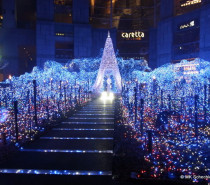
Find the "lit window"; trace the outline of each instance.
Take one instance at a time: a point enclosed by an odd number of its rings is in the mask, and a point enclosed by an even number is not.
[[[180,25],[179,29],[180,27],[180,31],[182,29],[193,27],[195,26],[195,21],[193,20],[191,21],[181,25]]]
[[[56,33],[56,36],[65,36],[65,34],[63,33]]]
[[[65,5],[65,0],[54,0],[54,4],[61,5]]]
[[[186,1],[186,2],[181,4],[181,8],[182,7],[190,6],[196,4],[201,3],[201,0],[190,0]]]

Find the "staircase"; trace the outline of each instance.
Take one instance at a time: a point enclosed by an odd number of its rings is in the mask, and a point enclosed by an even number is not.
[[[112,165],[113,143],[114,119],[114,107],[111,101],[105,103],[100,100],[95,100],[87,105],[81,110],[74,115],[51,130],[39,139],[21,148],[15,156],[6,162],[0,165],[0,185],[6,185],[45,184],[75,184],[79,185],[90,184],[92,185],[97,184],[107,185],[114,184],[119,184],[112,180]]]

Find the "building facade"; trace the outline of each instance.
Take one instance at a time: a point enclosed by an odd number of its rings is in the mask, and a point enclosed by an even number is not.
[[[0,71],[6,79],[10,75],[19,75],[26,72],[30,72],[35,65],[42,67],[45,61],[50,60],[54,60],[58,62],[64,63],[73,58],[94,57],[99,55],[100,49],[104,47],[105,40],[107,36],[108,30],[110,30],[114,45],[116,49],[116,30],[113,28],[99,28],[93,27],[90,23],[90,0],[10,0],[0,0],[0,54],[2,62],[7,63],[7,67]]]
[[[210,19],[209,15],[210,9],[210,0],[0,0],[0,60],[8,65],[2,70],[0,66],[0,79],[4,74],[4,79],[10,75],[19,75],[25,72],[30,72],[35,65],[42,67],[45,61],[50,60],[54,60],[58,62],[64,63],[73,58],[94,57],[98,56],[104,45],[108,30],[110,30],[114,46],[119,56],[125,58],[146,59],[150,67],[154,68],[170,62],[176,63],[183,59],[191,59],[199,57],[210,61],[210,35],[207,33],[210,28]]]
[[[160,5],[160,19],[158,23],[156,28],[150,29],[150,35],[149,62],[152,68],[158,67],[166,63],[178,63],[180,60],[185,59],[192,60],[198,57],[210,61],[210,37],[209,33],[210,27],[210,1],[208,0],[161,0]]]
[[[102,0],[91,0],[91,24],[95,27],[107,28],[108,27],[115,28],[117,31],[117,47],[119,56],[125,59],[129,58],[140,59],[144,59],[148,60],[149,38],[149,28],[154,26],[157,20],[159,13],[158,8],[159,0]]]

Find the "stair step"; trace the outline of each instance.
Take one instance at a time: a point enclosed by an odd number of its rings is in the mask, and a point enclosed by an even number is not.
[[[3,173],[8,174],[27,174],[44,175],[95,175],[104,175],[109,176],[107,175],[112,175],[112,172],[110,171],[91,171],[69,170],[50,170],[34,169],[0,169],[0,173],[3,174]]]
[[[99,130],[101,131],[95,130],[76,130],[78,131],[72,130],[52,130],[45,134],[45,137],[86,137],[84,138],[89,137],[113,137],[113,131],[107,131]]]
[[[1,163],[1,167],[0,168],[15,169],[44,169],[49,170],[47,169],[68,170],[88,170],[92,171],[96,170],[109,171],[112,169],[112,158],[113,158],[112,154],[108,153],[72,153],[40,152],[23,152],[19,151],[18,154],[6,162],[5,163]]]
[[[77,116],[110,116],[108,117],[113,116],[115,115],[111,114],[90,114],[86,113],[82,114],[83,113],[74,114]]]
[[[49,139],[64,140],[113,140],[113,137],[40,137],[40,139]]]
[[[85,118],[79,117],[72,117],[68,119],[71,120],[114,120],[114,118],[113,117],[109,118],[106,117],[102,118],[101,117],[97,118],[91,117],[92,118],[83,117]]]
[[[95,125],[96,124],[97,125],[102,124],[103,125],[107,125],[111,124],[112,126],[113,122],[77,122],[73,121],[75,122],[71,121],[73,122],[62,122],[62,124],[84,124],[82,125],[86,124],[91,125],[91,124]]]
[[[19,151],[24,152],[38,152],[53,153],[100,153],[98,154],[103,153],[108,153],[113,154],[113,151],[111,150],[69,150],[53,149],[22,149]]]
[[[112,179],[113,147],[114,121],[114,107],[112,103],[103,104],[103,102],[97,100],[89,103],[79,111],[67,120],[61,123],[59,123],[53,128],[46,133],[39,139],[27,144],[24,144],[16,154],[8,160],[2,163],[0,169],[0,176],[1,182],[17,182],[20,184],[34,184],[39,184],[36,179],[43,184],[53,184],[58,182],[62,184],[64,182],[70,184],[93,184],[98,181],[102,185],[109,184],[113,184]]]
[[[112,129],[114,128],[114,124],[113,123],[109,124],[100,123],[98,124],[99,123],[95,124],[91,124],[91,122],[87,122],[89,123],[79,123],[81,124],[77,123],[78,124],[70,123],[64,123],[57,125],[56,129],[57,128],[79,128],[83,127],[81,128],[94,129]]]
[[[113,140],[50,140],[44,139],[46,140],[38,140],[31,143],[27,145],[23,145],[24,149],[51,149],[76,150],[112,150],[113,148]]]
[[[65,131],[63,130],[68,131],[114,131],[114,129],[98,129],[84,128],[54,128],[51,130],[56,130]]]

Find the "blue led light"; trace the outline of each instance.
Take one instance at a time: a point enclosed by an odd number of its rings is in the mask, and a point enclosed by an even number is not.
[[[98,137],[100,138],[88,137],[40,137],[40,139],[50,139],[65,140],[113,140],[113,138],[109,137],[104,137],[102,138]]]
[[[6,121],[9,114],[9,111],[7,109],[1,108],[0,109],[0,123],[4,123]]]
[[[21,145],[19,143],[15,143],[15,146],[19,147]]]
[[[120,99],[120,107],[122,111],[123,122],[119,121],[118,124],[132,127],[126,130],[125,137],[127,138],[138,139],[139,145],[144,151],[147,147],[147,141],[146,130],[151,130],[155,132],[152,138],[152,143],[153,149],[151,154],[143,153],[144,158],[152,167],[149,172],[159,178],[164,174],[164,179],[167,171],[169,177],[173,178],[175,174],[183,172],[187,174],[195,174],[200,171],[203,172],[209,172],[208,161],[208,156],[205,151],[209,144],[208,137],[208,125],[203,125],[205,112],[206,110],[206,118],[205,123],[209,123],[209,113],[208,102],[210,75],[209,70],[210,63],[196,59],[193,65],[189,66],[186,61],[181,61],[179,66],[168,64],[149,72],[135,68],[134,62],[123,60],[119,60],[119,67],[121,64],[122,85],[126,88],[122,92],[122,99]],[[47,120],[51,121],[55,118],[60,118],[62,114],[69,110],[76,110],[77,101],[84,105],[90,100],[84,92],[89,91],[95,80],[96,72],[86,72],[81,65],[93,65],[95,59],[87,60],[81,59],[76,61],[80,69],[78,73],[68,71],[60,64],[55,63],[51,61],[47,62],[42,70],[36,67],[33,70],[31,74],[27,73],[19,77],[14,77],[10,80],[12,93],[8,93],[7,89],[0,92],[1,102],[7,108],[0,111],[1,133],[6,133],[6,140],[13,143],[15,137],[14,120],[13,100],[18,100],[18,119],[19,133],[18,138],[21,143],[28,140],[33,140],[37,134],[45,130],[40,126]],[[89,104],[75,115],[67,124],[71,124],[92,125],[113,125],[115,121],[109,120],[114,115],[114,106],[93,102],[96,105]],[[170,124],[161,116],[160,121],[166,126],[159,128],[155,122],[157,114],[162,111],[168,111],[168,109],[175,110],[179,113],[181,121],[169,119]],[[19,151],[52,152],[88,153],[113,152],[108,150],[66,150],[34,149],[25,149],[21,147]],[[37,102],[38,124],[34,124],[33,85],[32,80],[36,80],[37,86]],[[66,140],[89,139],[94,141],[94,139],[112,139],[114,138],[76,137],[44,137],[40,139],[61,139]],[[16,173],[48,174],[48,171],[32,170],[28,170],[16,169]],[[194,113],[198,114],[198,138],[194,134],[195,120]],[[88,130],[92,131],[101,129],[81,128],[59,128],[56,130]],[[59,170],[51,170],[49,174],[60,174],[70,172]],[[145,99],[143,114],[141,112],[139,99]],[[143,127],[144,135],[140,131],[139,122],[142,115],[143,121]],[[87,118],[83,120],[80,116],[91,117],[87,115],[98,115],[99,118]],[[132,71],[125,72],[123,65],[129,65]],[[71,171],[72,175],[80,175],[80,171]],[[194,95],[199,95],[199,100],[195,101]],[[137,94],[133,92],[134,86],[137,88]],[[85,175],[92,175],[92,171],[88,171]],[[196,101],[198,105],[195,111],[194,104]],[[132,119],[137,113],[137,120]],[[91,122],[75,122],[77,121],[89,121]],[[169,102],[168,95],[172,96]],[[137,109],[134,104],[137,100]],[[88,87],[86,85],[88,75]],[[97,174],[103,174],[100,170]],[[47,114],[46,105],[49,111]],[[207,93],[205,99],[204,92]],[[190,73],[194,71],[199,73]],[[107,116],[110,118],[101,118]],[[78,93],[80,88],[81,94]],[[136,94],[138,98],[135,100]],[[181,133],[181,137],[177,135]],[[66,91],[64,93],[64,86]],[[198,165],[200,169],[198,172]],[[136,114],[134,110],[137,110]]]
[[[111,176],[112,174],[112,172],[110,171],[82,171],[66,170],[49,170],[27,169],[0,169],[0,174],[28,174],[45,175],[98,175],[96,176],[101,175]]]
[[[50,149],[23,149],[20,151],[27,152],[39,152],[54,153],[107,153],[111,154],[114,152],[111,150],[66,150]]]

